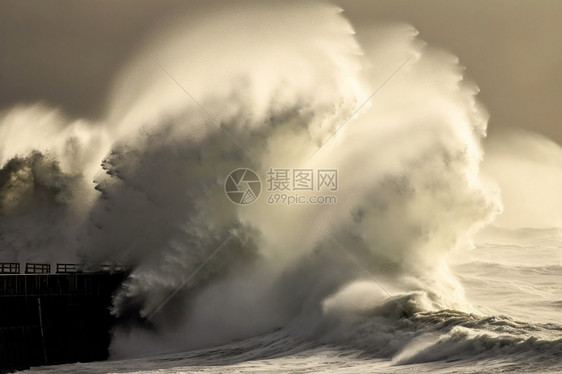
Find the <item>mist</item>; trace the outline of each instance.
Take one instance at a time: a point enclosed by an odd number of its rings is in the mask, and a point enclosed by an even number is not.
[[[530,133],[511,134],[483,145],[490,115],[478,99],[479,87],[465,76],[464,68],[454,55],[425,43],[413,26],[402,22],[356,29],[338,6],[306,2],[297,4],[244,4],[236,8],[214,5],[211,12],[179,14],[138,46],[112,79],[101,116],[78,118],[46,103],[18,104],[0,113],[0,251],[5,261],[30,261],[128,264],[134,269],[113,300],[112,312],[121,322],[113,332],[112,358],[119,358],[212,346],[283,329],[297,337],[325,335],[328,326],[368,311],[381,316],[410,316],[414,313],[452,309],[470,313],[478,310],[466,299],[463,287],[446,262],[448,252],[472,249],[474,235],[485,226],[526,227],[560,226],[560,199],[556,197],[562,181],[561,148],[549,139]],[[337,205],[271,206],[264,196],[249,206],[237,206],[227,199],[224,184],[230,171],[247,167],[265,179],[269,168],[338,169]]]

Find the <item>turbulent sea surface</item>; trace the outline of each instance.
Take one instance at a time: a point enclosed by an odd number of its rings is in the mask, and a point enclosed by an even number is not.
[[[113,79],[104,116],[97,118],[73,118],[44,104],[22,104],[0,113],[0,244],[2,261],[132,265],[132,273],[114,296],[111,311],[120,321],[112,333],[111,361],[40,368],[33,372],[72,373],[141,372],[428,372],[561,371],[562,344],[561,231],[557,229],[499,229],[501,219],[520,206],[526,219],[542,194],[522,187],[528,181],[562,180],[562,166],[551,162],[545,170],[535,165],[562,159],[561,147],[543,138],[518,135],[484,155],[488,113],[477,99],[478,87],[464,77],[464,69],[455,55],[422,42],[415,28],[401,23],[354,27],[338,7],[324,3],[254,3],[233,7],[227,3],[169,21],[140,47]],[[337,204],[271,205],[270,175],[272,170],[337,171],[338,183],[328,192],[337,198]],[[261,178],[261,196],[250,205],[234,205],[225,192],[231,171],[248,168]],[[535,214],[543,220],[515,227],[544,227],[544,214]],[[537,153],[525,164],[519,160],[528,150]],[[507,193],[512,186],[520,187],[520,194]],[[534,174],[522,176],[523,166]]]
[[[409,308],[410,316],[399,316],[392,311],[398,307],[390,301],[379,310],[366,313],[338,327],[337,337],[325,331],[312,336],[295,337],[295,332],[280,330],[212,348],[132,359],[38,368],[29,371],[35,373],[183,373],[195,372],[216,373],[232,372],[279,373],[292,372],[299,373],[316,372],[359,373],[363,372],[394,373],[429,372],[433,373],[512,372],[527,372],[554,373],[562,371],[562,325],[560,321],[562,306],[561,257],[562,229],[537,230],[524,229],[520,230],[487,230],[492,235],[482,235],[476,247],[467,254],[455,256],[453,269],[461,279],[469,300],[475,304],[480,312],[470,314],[452,310],[443,310],[431,312],[416,311],[413,295],[401,297],[399,301]]]

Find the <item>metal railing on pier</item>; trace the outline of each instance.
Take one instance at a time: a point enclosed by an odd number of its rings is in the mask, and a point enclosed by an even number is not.
[[[34,263],[26,263],[25,269],[25,273],[28,274],[49,274],[51,270],[51,268],[50,264]]]
[[[129,272],[132,270],[132,266],[119,264],[106,264],[91,266],[85,266],[81,264],[63,263],[57,263],[55,268],[57,274],[88,273],[118,273]],[[25,263],[25,274],[51,274],[51,265],[43,263]],[[0,262],[0,274],[21,274],[21,267],[19,263],[5,262]]]
[[[20,272],[20,264],[18,263],[0,263],[0,273],[3,274],[19,274]]]

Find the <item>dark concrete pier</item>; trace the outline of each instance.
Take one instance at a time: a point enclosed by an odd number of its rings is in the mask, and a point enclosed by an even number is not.
[[[40,264],[26,264],[26,274],[19,274],[19,266],[2,264],[0,268],[0,373],[23,369],[35,366],[103,360],[107,358],[110,339],[110,329],[115,321],[109,311],[112,296],[124,280],[129,272],[124,268],[102,267],[92,272],[82,272],[79,266],[70,264],[57,265],[57,273],[51,274],[49,268]]]

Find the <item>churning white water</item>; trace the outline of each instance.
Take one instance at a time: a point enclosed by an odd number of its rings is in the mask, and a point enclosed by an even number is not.
[[[526,370],[559,370],[562,350],[560,230],[504,230],[494,227],[475,235],[502,211],[500,186],[481,176],[482,140],[486,135],[487,114],[476,100],[477,86],[463,79],[463,69],[455,56],[424,44],[409,25],[387,25],[356,33],[337,7],[308,3],[296,7],[254,5],[251,9],[220,9],[188,21],[180,17],[146,44],[116,78],[104,119],[67,121],[63,112],[39,104],[15,107],[1,114],[0,133],[0,244],[5,261],[115,262],[134,265],[132,274],[114,298],[112,311],[123,322],[113,331],[112,361],[44,368],[44,372],[184,372],[197,371],[307,372],[312,371],[363,372],[419,371]],[[266,190],[268,171],[272,169],[337,170],[336,204],[269,205]],[[252,205],[234,205],[225,194],[225,179],[236,168],[249,168],[262,178],[262,193]]]

